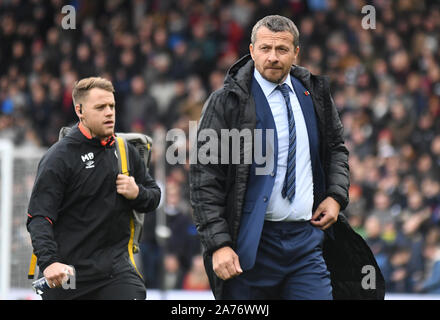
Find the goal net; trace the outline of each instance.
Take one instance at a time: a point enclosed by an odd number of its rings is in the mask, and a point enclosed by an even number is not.
[[[32,280],[28,280],[27,276],[32,249],[30,237],[26,229],[27,208],[35,177],[38,164],[46,149],[42,149],[14,148],[11,142],[7,140],[0,140],[0,206],[1,210],[0,225],[1,238],[0,253],[0,299],[30,299],[35,297],[31,288],[31,284]]]

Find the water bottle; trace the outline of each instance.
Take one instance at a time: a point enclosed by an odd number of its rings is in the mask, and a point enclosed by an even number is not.
[[[61,287],[64,289],[76,289],[75,268],[70,265],[65,267],[64,274],[65,272],[65,277],[62,282]],[[42,277],[32,283],[32,288],[35,290],[36,294],[40,295],[44,293],[49,289],[54,288],[49,285],[49,283],[45,277]]]
[[[47,291],[49,289],[51,289],[47,280],[45,277],[43,277],[33,282],[32,283],[32,288],[35,290],[36,294],[40,295]]]

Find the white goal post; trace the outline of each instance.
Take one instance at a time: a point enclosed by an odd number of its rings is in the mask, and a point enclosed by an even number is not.
[[[27,209],[39,161],[47,149],[29,145],[15,146],[12,141],[4,139],[0,139],[0,300],[8,299],[31,299],[34,297],[31,287],[31,281],[27,277],[32,249],[30,237],[26,229]]]
[[[13,184],[13,167],[14,147],[12,141],[1,139],[0,142],[0,199],[0,300],[6,299],[9,291],[10,281],[11,230],[12,204],[13,192],[12,188]]]

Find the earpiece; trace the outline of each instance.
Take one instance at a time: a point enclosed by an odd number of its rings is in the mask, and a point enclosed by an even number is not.
[[[80,106],[79,113],[82,114],[82,104],[80,104]]]

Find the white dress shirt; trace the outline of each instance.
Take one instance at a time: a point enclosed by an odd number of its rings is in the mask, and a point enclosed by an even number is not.
[[[277,170],[274,185],[265,216],[265,220],[276,221],[299,221],[310,220],[312,216],[312,210],[314,198],[313,191],[313,178],[307,129],[302,110],[292,85],[290,73],[284,82],[289,86],[290,92],[290,100],[295,121],[296,133],[296,180],[295,195],[291,204],[287,198],[282,197],[282,190],[287,168],[287,159],[289,144],[289,136],[287,108],[285,100],[280,90],[276,90],[277,84],[264,79],[259,72],[255,68],[254,75],[264,94],[270,107],[275,123],[278,141],[278,149]]]

